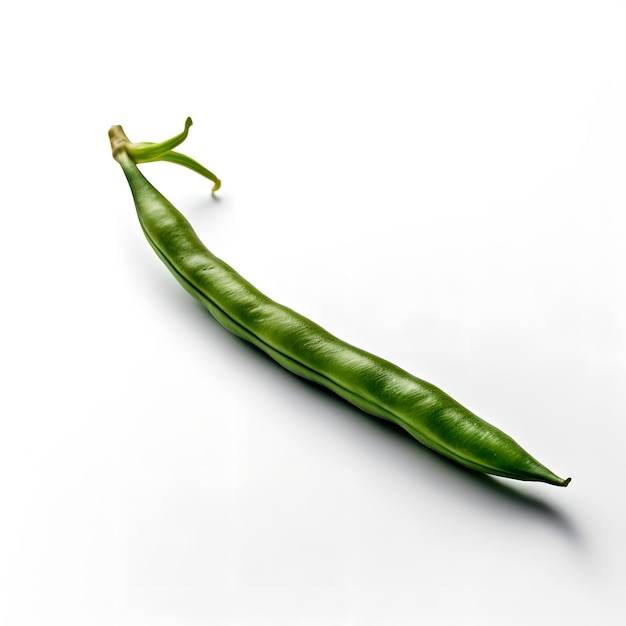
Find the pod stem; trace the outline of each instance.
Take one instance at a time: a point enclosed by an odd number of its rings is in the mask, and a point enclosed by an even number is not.
[[[185,122],[184,130],[176,136],[159,143],[142,142],[138,143],[133,143],[129,140],[122,127],[118,125],[111,127],[109,134],[112,150],[113,158],[119,161],[123,152],[136,164],[159,161],[165,161],[185,166],[213,182],[212,192],[217,191],[221,185],[221,181],[217,176],[193,159],[183,154],[172,151],[187,138],[189,129],[193,122],[189,116]]]

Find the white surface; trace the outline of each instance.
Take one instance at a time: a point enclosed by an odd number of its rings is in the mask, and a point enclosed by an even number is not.
[[[3,624],[230,625],[410,625],[624,624],[624,470],[626,345],[625,240],[626,228],[626,3],[620,2],[110,2],[90,6],[61,0],[0,9],[2,59],[2,278],[0,464],[0,620]],[[158,141],[179,132],[187,114],[196,122],[183,149],[224,180],[217,200],[197,175],[164,163],[143,167],[150,180],[186,213],[210,248],[263,290],[349,341],[389,359],[437,385],[514,437],[556,472],[574,477],[568,489],[488,478],[459,468],[417,445],[409,438],[291,376],[221,329],[174,281],[143,239],[123,174],[110,155],[107,129],[122,123],[132,140]]]

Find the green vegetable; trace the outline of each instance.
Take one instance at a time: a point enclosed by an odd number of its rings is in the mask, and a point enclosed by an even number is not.
[[[344,342],[303,316],[267,297],[204,246],[185,217],[151,185],[138,169],[136,164],[150,161],[165,160],[183,165],[214,181],[213,192],[220,187],[220,179],[193,160],[172,150],[186,138],[191,122],[188,118],[184,130],[180,135],[161,143],[131,144],[120,126],[113,126],[109,132],[114,157],[121,165],[132,191],[141,227],[152,248],[184,288],[202,303],[223,326],[233,333],[258,347],[291,372],[326,387],[370,414],[399,425],[428,447],[470,468],[487,473],[511,478],[566,486],[571,479],[561,479],[532,457],[509,436],[472,413],[434,385],[417,378],[389,362]]]

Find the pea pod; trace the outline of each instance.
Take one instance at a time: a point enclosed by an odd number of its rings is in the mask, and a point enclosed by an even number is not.
[[[401,426],[423,444],[460,464],[481,472],[515,479],[567,486],[570,480],[560,478],[530,455],[504,432],[475,415],[437,387],[410,374],[394,364],[340,340],[309,319],[267,297],[204,246],[185,217],[144,177],[137,167],[139,163],[162,160],[185,166],[212,180],[214,192],[220,187],[220,181],[214,174],[189,157],[173,151],[187,136],[191,121],[188,117],[183,132],[171,139],[160,143],[131,143],[120,126],[111,127],[109,134],[114,157],[122,167],[132,191],[140,224],[148,241],[158,256],[184,288],[202,303],[223,326],[236,335],[256,346],[291,372],[326,387],[368,413]]]

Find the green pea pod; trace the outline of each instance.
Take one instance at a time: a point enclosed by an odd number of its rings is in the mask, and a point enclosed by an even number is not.
[[[221,182],[215,175],[195,161],[172,150],[186,138],[191,121],[188,117],[182,134],[158,144],[131,144],[120,126],[113,126],[109,132],[114,158],[120,163],[132,191],[140,224],[148,241],[158,256],[187,291],[201,302],[225,328],[262,350],[291,372],[326,387],[368,413],[399,425],[426,446],[467,467],[486,473],[522,480],[543,482],[566,487],[570,480],[560,478],[532,457],[509,436],[469,411],[437,387],[412,375],[388,361],[346,343],[305,317],[267,297],[204,246],[187,220],[139,171],[137,163],[162,160],[184,165],[213,181],[213,192],[219,188]]]

